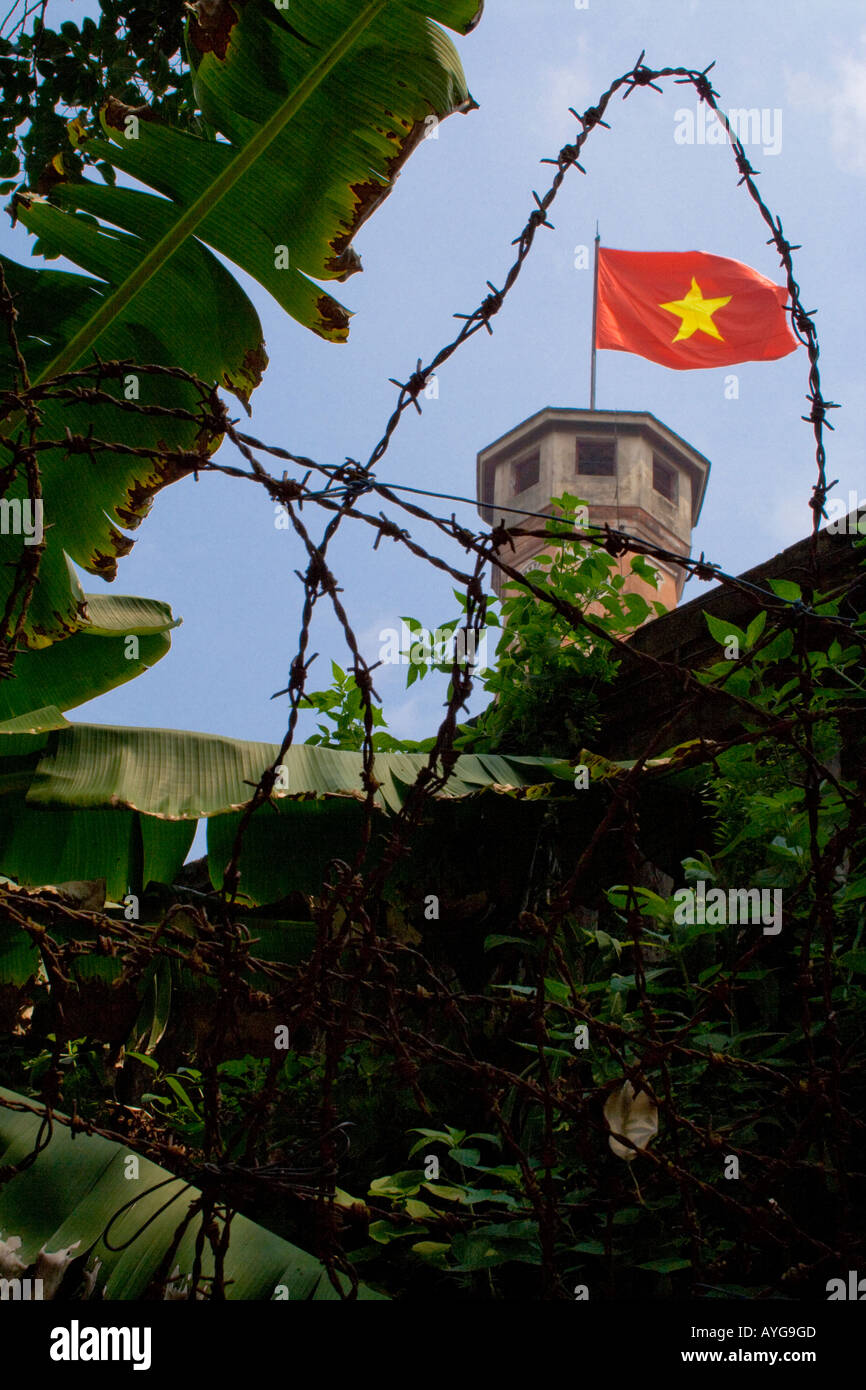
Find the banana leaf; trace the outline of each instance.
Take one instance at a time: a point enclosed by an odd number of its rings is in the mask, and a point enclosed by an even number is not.
[[[0,1188],[0,1239],[22,1241],[16,1257],[26,1267],[36,1266],[41,1249],[68,1252],[64,1291],[74,1295],[86,1268],[99,1264],[93,1296],[119,1301],[142,1299],[182,1219],[201,1192],[145,1158],[137,1156],[137,1175],[128,1149],[96,1135],[74,1134],[65,1126],[56,1123],[51,1140],[32,1165]],[[233,1216],[224,1270],[226,1299],[236,1301],[264,1301],[287,1296],[290,1300],[331,1301],[340,1298],[320,1261],[243,1216]],[[22,1161],[33,1150],[41,1117],[4,1108],[2,1101],[22,1102],[25,1098],[0,1087],[0,1167]],[[173,1259],[179,1273],[172,1288],[179,1293],[191,1271],[202,1217],[196,1213],[190,1222]],[[384,1296],[363,1285],[358,1289],[358,1299],[385,1301]],[[206,1240],[202,1275],[209,1278],[215,1271]]]
[[[314,279],[343,278],[360,266],[351,244],[354,233],[391,190],[399,168],[436,119],[472,106],[455,48],[433,18],[467,33],[481,13],[477,0],[371,0],[293,0],[290,16],[266,0],[216,0],[190,22],[188,44],[197,98],[219,140],[162,127],[110,103],[102,117],[106,139],[92,143],[93,156],[154,190],[64,181],[62,174],[47,195],[19,195],[14,210],[47,256],[63,255],[86,272],[81,276],[5,263],[6,282],[16,301],[18,341],[33,382],[51,379],[90,359],[183,369],[209,384],[223,385],[246,402],[266,363],[261,327],[251,302],[211,247],[258,280],[297,321],[333,342],[346,339],[349,315]],[[81,591],[64,557],[110,580],[133,541],[123,532],[140,524],[159,489],[189,472],[220,441],[214,425],[201,419],[197,390],[183,379],[130,370],[100,383],[110,402],[43,400],[40,438],[59,445],[38,455],[44,506],[45,548],[24,634],[29,646],[42,646],[75,629]],[[0,537],[0,605],[6,604],[23,544],[20,534]],[[0,350],[0,374],[14,379],[17,361],[4,335]],[[124,407],[132,400],[196,416],[148,415]],[[21,468],[5,494],[10,502],[26,501],[27,483]],[[150,457],[117,449],[105,454],[86,441],[95,440],[154,451]],[[8,461],[9,443],[0,449],[0,466]]]
[[[188,854],[196,831],[195,820],[171,821],[145,816],[126,809],[77,809],[67,806],[50,809],[29,803],[24,796],[0,796],[0,872],[29,888],[75,881],[105,879],[107,899],[120,903],[128,892],[140,894],[149,881],[172,883]]]
[[[0,725],[0,819],[0,872],[28,886],[105,877],[108,897],[116,901],[152,881],[171,883],[190,848],[198,819],[208,817],[208,846],[211,877],[218,884],[229,859],[240,813],[266,768],[274,764],[279,747],[183,731],[123,728],[68,723],[60,712],[48,708]],[[363,794],[361,754],[303,745],[289,749],[283,762],[286,790],[276,791],[271,803],[260,808],[248,829],[241,867],[244,891],[255,903],[278,901],[293,891],[315,891],[331,858],[351,859],[360,840]],[[492,792],[518,800],[547,796],[558,764],[549,758],[461,754],[441,796],[452,801]],[[384,818],[399,811],[427,757],[421,754],[378,754],[375,762],[377,812]]]
[[[153,600],[125,596],[83,595],[87,614],[78,630],[68,638],[37,651],[24,650],[17,655],[12,678],[0,683],[0,726],[30,712],[31,718],[23,727],[33,728],[32,712],[48,707],[60,712],[78,706],[122,684],[149,669],[166,654],[171,644],[170,631],[180,624],[166,604]]]
[[[71,724],[48,735],[27,793],[28,806],[86,809],[128,809],[166,820],[196,819],[239,810],[247,804],[264,771],[276,762],[279,746],[186,731]],[[274,802],[328,798],[363,800],[362,754],[309,745],[291,747],[283,759],[285,790],[275,790]],[[562,765],[549,758],[465,754],[458,757],[442,795],[453,799],[476,795],[488,788],[517,796],[550,782],[552,769]],[[392,813],[401,809],[418,774],[428,761],[425,754],[379,753],[375,761],[377,808]],[[23,750],[28,740],[18,737],[15,745]]]
[[[58,441],[58,447],[39,452],[44,548],[24,634],[27,646],[40,649],[80,628],[83,593],[66,557],[106,579],[115,578],[117,558],[131,550],[132,540],[118,526],[134,529],[140,524],[160,488],[193,470],[168,457],[173,453],[214,447],[194,420],[137,413],[123,408],[125,390],[136,389],[142,404],[195,412],[199,394],[185,381],[139,372],[131,365],[122,377],[104,381],[102,389],[119,403],[71,402],[53,398],[40,404],[40,441]],[[134,321],[116,320],[94,344],[102,359],[182,367],[209,382],[218,382],[246,396],[258,381],[264,361],[261,326],[249,300],[213,255],[196,242],[183,246],[166,269],[161,298],[154,288],[136,298]],[[46,269],[38,271],[5,261],[6,283],[19,308],[19,342],[32,377],[81,324],[88,322],[105,282]],[[93,223],[69,219],[71,256],[76,241],[82,249],[77,258],[103,276],[128,274],[141,260],[137,239],[100,233]],[[22,547],[31,540],[15,534],[0,535],[0,595],[6,604]],[[7,486],[4,500],[11,506],[25,504],[28,487],[22,471]],[[13,370],[6,341],[0,348],[0,377],[8,380]],[[67,429],[73,441],[93,438],[120,447],[101,453],[94,445],[66,443]],[[0,443],[0,463],[10,465],[10,445]],[[129,447],[153,450],[152,458],[126,452]],[[47,205],[40,211],[51,220],[63,216]]]

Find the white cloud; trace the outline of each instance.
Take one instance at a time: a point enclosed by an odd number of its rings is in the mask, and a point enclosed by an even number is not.
[[[829,119],[831,148],[839,167],[850,173],[866,176],[866,31],[863,32],[859,46],[853,51],[837,57],[834,64],[834,75],[830,80],[818,79],[808,74],[788,73],[788,97],[793,105],[810,109],[818,119],[823,111]]]
[[[570,45],[568,65],[550,64],[543,69],[538,86],[537,110],[534,125],[539,134],[546,138],[562,139],[563,129],[567,132],[572,124],[575,137],[581,128],[568,114],[570,106],[580,111],[596,99],[598,92],[593,89],[593,73],[589,58],[589,46],[586,37],[581,35]],[[598,86],[597,72],[594,85]]]

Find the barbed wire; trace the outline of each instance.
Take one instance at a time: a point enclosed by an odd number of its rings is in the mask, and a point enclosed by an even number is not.
[[[660,1184],[677,1194],[689,1239],[694,1287],[722,1271],[723,1260],[706,1261],[702,1212],[728,1219],[743,1251],[772,1252],[768,1290],[793,1289],[856,1247],[856,1233],[842,1228],[836,1246],[767,1194],[817,1168],[809,1146],[824,1144],[844,1195],[846,1162],[864,1125],[845,1109],[845,1091],[856,1059],[835,1023],[833,988],[835,893],[840,863],[857,850],[866,817],[866,770],[848,787],[814,737],[827,724],[860,710],[856,702],[822,707],[806,641],[807,626],[841,634],[862,649],[864,637],[852,619],[818,611],[818,531],[829,491],[823,430],[835,405],[822,395],[814,311],[805,310],[794,274],[794,247],[758,192],[753,171],[704,69],[646,67],[644,55],[576,119],[580,132],[549,162],[557,171],[515,241],[516,255],[504,278],[462,322],[455,337],[400,383],[395,407],[366,463],[323,464],[241,432],[213,387],[176,368],[99,361],[32,388],[14,336],[14,301],[0,280],[0,300],[18,379],[0,398],[0,419],[26,412],[27,431],[0,437],[12,460],[4,485],[21,471],[39,489],[38,456],[53,449],[97,459],[115,452],[171,465],[174,476],[214,472],[255,483],[284,508],[306,559],[298,644],[289,667],[287,728],[278,754],[250,794],[217,892],[169,906],[155,928],[73,908],[39,891],[0,887],[1,913],[39,948],[58,1022],[39,1101],[0,1103],[42,1117],[32,1154],[0,1171],[0,1184],[33,1164],[57,1124],[123,1142],[202,1187],[202,1196],[187,1208],[152,1283],[166,1288],[179,1242],[194,1216],[201,1215],[189,1296],[224,1297],[224,1258],[239,1191],[263,1186],[317,1210],[317,1253],[341,1299],[358,1297],[358,1274],[343,1245],[335,1205],[341,1158],[341,1065],[350,1048],[364,1046],[391,1057],[395,1080],[412,1094],[419,1115],[431,1115],[430,1073],[439,1069],[478,1104],[519,1172],[539,1238],[541,1298],[568,1298],[560,1262],[576,1207],[566,1201],[556,1176],[565,1142],[573,1142],[608,1214],[603,1244],[609,1265],[613,1256],[612,1212],[623,1190],[600,1172],[598,1151],[611,1133],[598,1105],[613,1083],[564,1073],[550,1059],[561,1029],[585,1024],[622,1079],[646,1093],[663,1117],[670,1145],[639,1151]],[[741,179],[768,226],[786,274],[793,331],[809,355],[809,409],[818,475],[812,489],[811,592],[789,601],[704,559],[693,559],[619,529],[558,527],[560,518],[520,510],[521,521],[544,519],[544,530],[505,524],[506,507],[490,531],[476,531],[400,495],[473,504],[473,500],[377,479],[375,472],[403,416],[435,373],[478,331],[491,331],[565,180],[593,130],[604,126],[612,97],[669,80],[692,85],[725,126]],[[369,527],[375,551],[386,538],[457,581],[465,592],[464,631],[479,637],[487,620],[486,564],[548,608],[570,631],[675,682],[682,698],[652,732],[640,757],[605,783],[607,800],[587,841],[561,864],[537,829],[531,869],[512,928],[534,946],[521,953],[522,988],[474,992],[410,941],[397,941],[383,929],[385,892],[423,824],[439,805],[457,761],[458,718],[474,690],[472,668],[455,657],[443,716],[421,771],[384,830],[377,795],[373,666],[364,657],[328,555],[344,520]],[[736,995],[760,958],[760,936],[692,988],[693,1008],[672,1031],[653,998],[638,891],[643,875],[641,807],[675,723],[707,699],[723,702],[739,726],[733,734],[675,749],[665,769],[718,768],[722,753],[770,741],[800,765],[810,846],[787,898],[787,921],[803,924],[797,988],[811,1102],[794,1115],[782,1153],[697,1122],[676,1103],[676,1066],[706,1064],[710,1072],[743,1077],[792,1102],[803,1092],[794,1068],[692,1046],[696,1027],[733,1012]],[[279,769],[296,737],[311,665],[311,628],[321,599],[329,604],[349,653],[362,708],[361,825],[351,861],[333,860],[310,909],[317,936],[311,956],[297,966],[258,959],[243,900],[241,864],[249,824],[274,794]],[[206,1125],[199,1153],[179,1149],[168,1125],[124,1123],[122,1130],[59,1112],[64,1003],[78,989],[73,962],[91,943],[122,960],[122,983],[136,992],[155,960],[168,959],[195,978],[218,981],[218,1006],[198,1048]],[[508,562],[505,552],[525,536],[655,559],[748,595],[770,619],[763,635],[729,669],[740,672],[783,630],[793,630],[797,699],[785,715],[722,681],[708,684],[678,660],[666,661],[612,633],[601,620]],[[264,1083],[249,1101],[243,1161],[226,1154],[221,1133],[219,1065],[232,1052],[231,1024],[254,1006],[250,974],[266,972],[271,987],[264,997],[321,1061],[316,1164],[260,1162],[268,1127],[280,1105],[279,1058],[271,1055]],[[627,897],[621,916],[633,962],[633,987],[642,1026],[599,1017],[565,949],[574,914],[599,899],[593,876],[613,835],[623,844]],[[195,424],[199,447],[168,451],[67,432],[62,440],[41,438],[39,407],[46,400],[107,407]],[[132,368],[192,385],[199,403],[192,409],[120,401],[105,386]],[[17,577],[2,623],[9,674],[38,572],[38,554]],[[692,1158],[738,1156],[747,1175],[744,1198],[708,1182]],[[519,1071],[478,1041],[488,1035],[529,1045],[535,1071]],[[459,567],[416,540],[409,526],[428,525],[471,560]],[[846,806],[848,821],[827,838],[820,829],[823,786],[832,787]],[[208,446],[224,435],[247,466],[217,462]],[[541,1115],[536,1153],[515,1114]],[[288,463],[303,471],[302,479],[272,476],[262,458]],[[303,517],[308,506],[329,517],[318,542]],[[73,923],[92,939],[62,942],[51,934]],[[566,993],[552,1001],[544,983],[554,970]],[[216,1260],[212,1280],[201,1272],[206,1239]],[[410,1219],[370,1200],[370,1211],[400,1223]],[[358,504],[372,495],[392,510],[375,515]],[[815,1019],[813,968],[820,969],[820,1019]],[[448,1217],[468,1229],[472,1216]],[[793,1249],[803,1258],[781,1269]]]

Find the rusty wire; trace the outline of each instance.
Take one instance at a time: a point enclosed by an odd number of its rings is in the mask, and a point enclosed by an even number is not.
[[[640,882],[639,797],[677,719],[703,698],[722,702],[743,721],[739,732],[722,740],[698,739],[676,753],[671,767],[713,766],[721,753],[769,737],[796,751],[802,762],[810,839],[809,861],[790,901],[815,891],[802,944],[802,1027],[810,1062],[808,1088],[834,1120],[826,1141],[845,1191],[845,1136],[863,1126],[845,1112],[846,1049],[834,1026],[831,986],[834,874],[840,857],[863,830],[866,771],[852,793],[820,758],[813,733],[829,716],[817,708],[805,637],[807,621],[838,632],[862,648],[864,637],[848,622],[748,585],[749,597],[770,619],[764,645],[785,622],[795,631],[799,703],[784,720],[720,684],[708,685],[678,661],[667,662],[616,638],[586,612],[521,575],[505,553],[521,535],[584,543],[615,555],[645,555],[741,592],[745,583],[702,556],[696,561],[609,527],[578,532],[507,524],[504,513],[491,530],[476,531],[403,496],[375,474],[407,409],[415,407],[429,377],[501,312],[570,169],[585,173],[579,157],[615,97],[673,79],[692,86],[725,126],[740,177],[768,227],[786,276],[792,329],[809,356],[809,410],[818,473],[811,493],[813,590],[818,588],[817,534],[829,491],[824,434],[834,404],[822,395],[814,311],[805,309],[794,273],[794,247],[757,190],[756,175],[713,90],[707,69],[648,68],[642,55],[577,120],[580,130],[548,163],[557,171],[514,243],[517,253],[501,284],[465,315],[454,338],[400,382],[395,407],[366,463],[324,464],[241,432],[209,384],[176,369],[135,364],[138,371],[169,374],[196,387],[198,407],[188,411],[121,401],[104,388],[134,364],[97,362],[32,388],[14,336],[14,304],[0,280],[0,305],[18,364],[17,381],[2,399],[2,414],[26,417],[26,431],[0,438],[38,496],[38,456],[45,449],[155,457],[155,451],[88,437],[39,438],[39,402],[48,398],[172,416],[200,426],[200,439],[229,438],[248,467],[217,462],[202,448],[161,455],[180,473],[218,472],[254,483],[285,508],[306,558],[299,640],[289,668],[287,728],[279,753],[253,790],[240,822],[220,891],[194,906],[170,907],[156,929],[80,912],[24,888],[0,890],[3,914],[38,944],[61,1018],[76,945],[58,946],[50,925],[71,918],[92,925],[100,949],[122,957],[124,982],[136,988],[154,958],[169,958],[219,981],[219,1010],[200,1052],[207,1123],[203,1157],[189,1158],[164,1129],[125,1133],[58,1112],[62,1088],[57,1049],[39,1103],[0,1102],[43,1117],[37,1146],[27,1159],[0,1172],[1,1182],[35,1161],[56,1123],[124,1142],[202,1187],[202,1197],[185,1213],[153,1286],[166,1288],[178,1243],[193,1214],[201,1213],[191,1291],[224,1298],[222,1270],[240,1171],[222,1150],[217,1069],[230,1047],[228,1023],[251,1004],[246,972],[261,967],[249,929],[240,925],[240,860],[248,824],[273,793],[279,767],[296,736],[310,669],[310,632],[320,599],[328,602],[343,634],[363,706],[363,829],[353,862],[334,861],[312,909],[318,935],[311,958],[298,967],[269,966],[271,1002],[278,1004],[293,1032],[306,1029],[320,1041],[319,1158],[315,1168],[287,1179],[280,1166],[253,1162],[278,1100],[276,1056],[250,1109],[241,1178],[289,1188],[318,1209],[317,1253],[341,1297],[357,1297],[358,1275],[342,1246],[333,1198],[339,1171],[338,1069],[349,1046],[365,1042],[392,1055],[395,1078],[412,1092],[420,1116],[431,1113],[423,1079],[434,1065],[477,1097],[520,1173],[540,1236],[542,1298],[568,1298],[559,1264],[565,1208],[553,1174],[562,1149],[556,1120],[568,1119],[589,1164],[592,1138],[609,1133],[599,1111],[599,1087],[572,1087],[550,1071],[551,1014],[542,981],[555,967],[570,997],[557,1007],[573,1024],[585,1023],[628,1078],[652,1098],[664,1119],[670,1143],[644,1152],[644,1162],[669,1177],[680,1197],[696,1277],[703,1267],[698,1201],[729,1217],[740,1238],[782,1253],[791,1242],[809,1253],[809,1264],[787,1272],[790,1289],[841,1255],[767,1196],[778,1176],[809,1166],[798,1136],[787,1155],[766,1156],[725,1136],[723,1152],[737,1154],[756,1174],[743,1201],[700,1178],[682,1157],[686,1141],[714,1154],[723,1151],[720,1133],[679,1113],[672,1065],[706,1057],[687,1044],[695,1023],[729,1009],[740,978],[758,958],[760,937],[703,988],[679,1032],[662,1034],[647,979],[642,922],[633,889]],[[426,764],[388,828],[380,861],[368,863],[378,813],[373,707],[375,670],[361,652],[328,553],[345,520],[368,527],[375,550],[385,538],[456,580],[466,595],[465,629],[478,635],[487,621],[483,574],[488,563],[580,632],[652,672],[674,677],[683,696],[630,769],[610,783],[608,804],[591,837],[543,894],[534,883],[516,927],[540,943],[531,1002],[458,990],[415,945],[390,939],[380,928],[384,888],[455,765],[457,722],[473,691],[472,671],[455,657],[446,707]],[[625,844],[631,905],[626,913],[643,1031],[639,1035],[597,1017],[572,975],[561,944],[601,846],[615,830]],[[477,1055],[472,1019],[504,1016],[533,1038],[538,1075],[531,1076]],[[1,633],[9,674],[38,572],[38,553],[18,575]],[[541,1114],[541,1167],[536,1167],[504,1109],[512,1095]],[[830,780],[850,808],[849,824],[822,848],[818,831],[822,781]],[[725,1057],[712,1064],[776,1083],[785,1095],[798,1093],[799,1077],[743,1057]],[[468,556],[460,566],[421,545],[409,528],[420,521]],[[824,1054],[816,1058],[811,941],[818,934]],[[264,465],[270,458],[301,470],[302,478],[277,477]],[[329,517],[317,541],[305,518],[316,507]],[[218,1265],[212,1282],[201,1274],[205,1240]],[[362,498],[374,498],[390,511],[363,510]],[[436,1036],[439,1017],[447,1021],[448,1035]],[[195,932],[194,959],[189,954],[190,923]]]

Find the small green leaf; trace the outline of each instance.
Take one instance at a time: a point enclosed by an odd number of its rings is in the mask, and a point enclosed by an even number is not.
[[[379,1244],[389,1244],[391,1241],[413,1237],[419,1233],[418,1229],[415,1225],[407,1226],[398,1226],[386,1220],[380,1220],[370,1224],[368,1232],[371,1239]]]
[[[411,1247],[412,1251],[423,1258],[436,1263],[442,1263],[450,1248],[450,1244],[431,1241],[423,1241],[415,1244]]]
[[[493,934],[485,938],[483,950],[486,952],[504,944],[513,944],[521,946],[524,949],[535,949],[535,943],[529,942],[525,938],[507,935]]]
[[[720,618],[713,614],[705,612],[704,616],[710,632],[715,641],[724,647],[732,638],[736,638],[741,647],[745,647],[747,643],[746,634],[737,626],[727,619]]]
[[[753,647],[763,632],[767,618],[767,614],[766,610],[762,610],[748,626],[746,633],[746,644],[749,648]]]
[[[480,1150],[473,1148],[458,1148],[451,1149],[448,1157],[461,1166],[466,1167],[475,1167],[480,1161]]]
[[[686,1259],[672,1257],[655,1260],[643,1263],[637,1266],[638,1268],[661,1274],[668,1274],[675,1271],[691,1267],[691,1262]]]
[[[463,1189],[453,1186],[445,1184],[437,1184],[426,1182],[423,1185],[428,1192],[446,1201],[450,1201],[465,1202],[470,1200],[470,1196]]]
[[[417,1171],[403,1171],[390,1176],[385,1176],[374,1180],[370,1185],[369,1194],[381,1196],[414,1196],[420,1189],[423,1174]]]
[[[769,579],[769,585],[773,592],[779,597],[785,600],[794,602],[802,599],[802,592],[800,586],[788,579]]]

